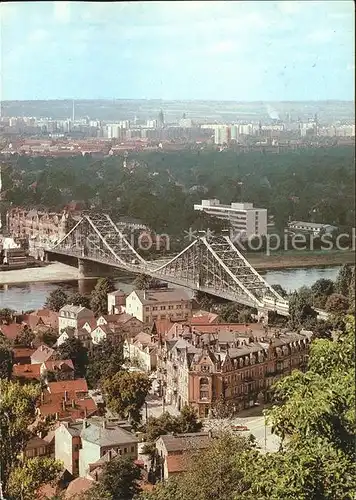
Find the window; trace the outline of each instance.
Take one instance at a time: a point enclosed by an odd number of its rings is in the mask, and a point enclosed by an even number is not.
[[[176,305],[176,309],[182,309],[182,305]]]
[[[199,384],[200,386],[200,398],[201,400],[210,398],[209,397],[209,379],[205,377],[202,377],[200,380]]]
[[[166,308],[166,306],[161,306],[160,308],[161,310],[165,310]]]
[[[158,307],[157,306],[153,306],[152,310],[153,308],[153,311],[157,311]]]
[[[173,308],[172,304],[171,306],[170,304],[168,307],[169,310],[172,310]]]
[[[150,309],[150,307],[148,306],[147,307],[146,305],[145,310],[147,313]]]
[[[133,446],[131,446],[131,453],[134,453],[135,451],[135,447]]]
[[[125,455],[126,454],[128,450],[125,446],[124,451]]]

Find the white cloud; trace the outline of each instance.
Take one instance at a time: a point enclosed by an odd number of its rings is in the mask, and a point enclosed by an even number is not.
[[[63,23],[69,23],[71,19],[71,11],[70,2],[68,1],[54,1],[53,4],[54,10],[53,14],[56,21]],[[84,9],[85,8],[85,4],[83,4]]]

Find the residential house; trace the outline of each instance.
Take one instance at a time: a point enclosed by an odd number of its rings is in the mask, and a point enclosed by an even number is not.
[[[22,365],[13,365],[13,369],[12,374],[13,378],[15,378],[26,381],[35,380],[39,381],[41,378],[41,365],[39,364],[26,364]]]
[[[39,331],[43,331],[50,328],[57,331],[58,327],[58,313],[47,308],[43,308],[32,312],[33,313],[25,314],[22,318],[22,322],[30,327],[32,331],[36,333]]]
[[[180,337],[165,341],[159,352],[159,368],[161,383],[165,388],[165,397],[168,404],[175,404],[179,409],[185,404],[191,405],[197,409],[199,416],[204,417],[210,414],[217,400],[222,397],[233,405],[237,411],[247,408],[259,400],[268,401],[270,397],[271,387],[281,376],[288,375],[295,369],[302,369],[306,368],[312,332],[304,331],[299,333],[286,331],[265,333],[265,337],[259,338],[227,331],[216,334],[203,334],[187,331]]]
[[[173,434],[161,435],[156,441],[156,450],[158,457],[158,463],[161,467],[161,475],[162,479],[166,480],[171,477],[186,471],[189,467],[189,462],[193,454],[207,448],[213,438],[211,433],[207,432],[202,432],[198,433],[192,433],[172,435]]]
[[[78,477],[69,483],[67,490],[66,488],[64,499],[67,500],[72,500],[83,494],[87,491],[94,486],[95,482],[92,478],[86,477]]]
[[[192,325],[207,324],[215,324],[219,323],[219,315],[215,313],[200,310],[195,312],[191,319],[190,324]]]
[[[35,436],[28,441],[23,452],[23,456],[27,459],[31,458],[49,456],[49,447],[47,441],[37,436]]]
[[[188,294],[185,290],[176,288],[161,288],[163,289],[134,290],[126,299],[126,312],[134,316],[146,325],[152,323],[158,319],[169,319],[172,321],[186,321],[190,319],[192,315],[192,301]]]
[[[123,313],[121,314],[106,315],[100,316],[97,320],[97,326],[102,325],[108,325],[113,331],[117,332],[121,332],[122,335],[127,338],[131,338],[138,334],[138,333],[142,331],[143,325],[142,321],[130,314]]]
[[[118,343],[123,337],[122,330],[120,327],[112,328],[107,324],[101,324],[92,330],[91,335],[92,344],[98,344],[106,339],[110,339],[114,343]]]
[[[8,340],[12,342],[13,342],[23,329],[24,325],[17,323],[13,323],[9,324],[0,324],[0,336],[2,335]]]
[[[125,312],[126,298],[126,293],[121,290],[118,290],[108,293],[107,297],[108,305],[108,314],[112,315],[113,314],[120,314]]]
[[[40,369],[41,375],[45,380],[49,373],[53,373],[56,377],[62,380],[74,380],[74,366],[72,360],[50,360],[45,362],[40,365]]]
[[[31,356],[31,364],[41,364],[47,361],[54,359],[55,354],[55,350],[49,347],[44,344],[41,344]]]
[[[90,471],[90,465],[101,459],[108,451],[113,450],[121,456],[132,458],[133,460],[137,459],[138,447],[138,438],[128,430],[129,427],[125,424],[125,429],[122,423],[108,420],[101,418],[94,418],[83,421],[83,427],[80,435],[82,446],[79,453],[79,475],[84,478]]]
[[[68,327],[74,328],[74,330],[77,330],[84,325],[86,321],[94,320],[94,314],[91,310],[81,306],[76,306],[67,304],[61,308],[58,314],[58,324],[59,334]]]
[[[79,452],[81,445],[81,439],[80,435],[83,424],[80,422],[63,422],[55,429],[55,456],[56,460],[60,460],[63,464],[64,469],[74,476],[79,476]]]
[[[14,347],[13,350],[13,358],[14,364],[18,364],[21,365],[26,364],[30,364],[31,362],[31,357],[33,353],[34,353],[36,349],[23,347]]]
[[[84,378],[75,380],[67,380],[48,383],[47,388],[42,391],[40,400],[37,409],[38,415],[43,417],[50,416],[54,417],[58,420],[78,419],[97,414],[98,408],[94,400],[89,396],[87,384]]]
[[[137,366],[143,370],[149,372],[156,369],[157,365],[157,351],[158,347],[156,342],[154,342],[151,335],[143,332],[141,332],[131,341],[128,339],[125,340],[124,345],[124,357],[129,360],[132,364]]]

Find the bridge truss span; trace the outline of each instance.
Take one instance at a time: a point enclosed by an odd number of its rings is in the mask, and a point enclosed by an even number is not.
[[[208,293],[248,306],[266,310],[270,309],[280,311],[284,314],[288,315],[288,303],[268,284],[242,255],[227,236],[223,236],[210,238],[204,237],[196,239],[177,255],[167,260],[151,261],[146,261],[139,255],[113,221],[107,214],[92,214],[83,216],[67,235],[48,251],[54,254],[61,254],[97,262],[135,273],[142,273],[172,283]]]

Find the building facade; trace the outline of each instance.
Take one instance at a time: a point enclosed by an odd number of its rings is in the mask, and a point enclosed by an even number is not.
[[[138,455],[138,440],[136,436],[129,431],[130,427],[127,423],[111,421],[102,418],[83,420],[83,426],[80,434],[81,440],[81,448],[79,454],[79,475],[84,478],[90,471],[90,465],[101,459],[105,454],[111,450],[115,451],[118,455],[136,460]]]
[[[231,205],[222,205],[218,199],[211,199],[207,200],[202,200],[201,204],[194,204],[194,210],[203,212],[213,217],[226,221],[233,231],[247,238],[255,236],[262,236],[267,234],[267,209],[253,207],[253,203],[231,203]]]
[[[126,299],[126,312],[137,318],[145,325],[153,323],[156,320],[162,320],[169,319],[172,321],[178,321],[189,320],[192,315],[192,301],[186,292],[182,289],[168,288],[162,289],[134,290]]]
[[[206,417],[214,410],[215,403],[221,399],[232,404],[236,412],[254,405],[259,400],[268,401],[270,396],[270,388],[280,377],[291,374],[294,369],[302,369],[306,367],[312,332],[305,331],[300,333],[291,332],[277,333],[258,338],[231,333],[230,339],[226,333],[223,339],[210,334],[198,335],[191,333],[179,338],[165,341],[158,353],[158,368],[167,403],[176,405],[180,409],[186,404],[191,405],[197,409],[199,416]]]
[[[86,321],[90,321],[96,318],[91,310],[81,306],[65,305],[60,310],[58,314],[58,323],[59,335],[67,328],[72,328],[77,331]]]

